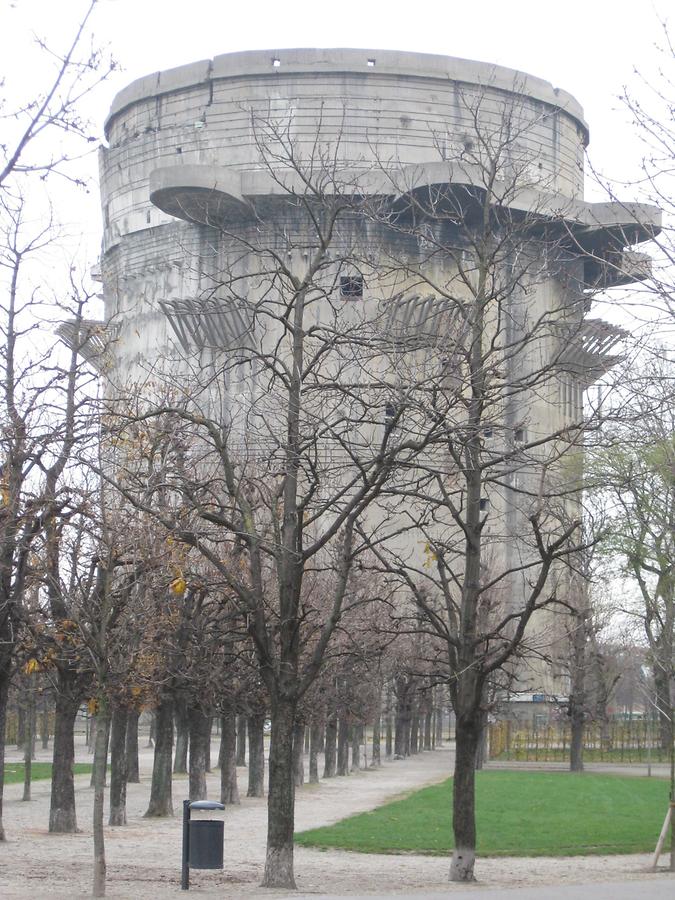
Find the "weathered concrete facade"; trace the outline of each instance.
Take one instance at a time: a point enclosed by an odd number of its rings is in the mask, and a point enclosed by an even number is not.
[[[101,150],[101,188],[105,227],[101,262],[107,321],[116,338],[111,353],[112,378],[143,383],[157,364],[196,350],[206,363],[224,352],[239,353],[247,340],[276,341],[273,328],[253,337],[249,309],[270,292],[259,247],[283,255],[288,268],[301,271],[310,252],[312,225],[294,201],[306,188],[302,173],[322,167],[324,198],[346,194],[372,199],[375,213],[346,220],[330,249],[334,263],[325,267],[323,290],[327,298],[340,292],[341,277],[366,273],[361,306],[342,304],[339,314],[372,323],[389,303],[387,328],[402,333],[415,360],[404,363],[410,371],[445,359],[442,340],[454,327],[446,322],[447,299],[473,290],[462,278],[462,259],[471,252],[456,211],[468,211],[478,192],[488,191],[521,229],[524,221],[530,229],[519,241],[518,254],[529,259],[507,312],[513,324],[488,323],[488,329],[512,328],[507,345],[534,322],[555,321],[523,344],[522,353],[508,361],[509,378],[555,366],[557,372],[492,412],[499,437],[486,429],[486,442],[535,441],[537,436],[555,434],[580,418],[582,390],[611,365],[610,351],[621,333],[595,321],[584,323],[586,291],[642,277],[646,261],[624,249],[647,238],[659,226],[655,211],[616,204],[591,204],[583,201],[584,153],[589,137],[580,106],[570,95],[523,73],[459,59],[386,51],[344,50],[287,50],[230,54],[139,79],[116,97],[106,123],[107,146]],[[513,492],[528,492],[527,468],[495,488],[490,503],[502,524],[500,564],[510,567],[526,551],[517,544],[524,517]],[[556,227],[555,260],[539,265],[543,234]],[[231,408],[250,379],[245,367],[229,385]],[[415,225],[392,230],[390,218],[410,211]],[[500,159],[487,186],[487,159]],[[393,384],[394,373],[379,369],[380,380]],[[324,314],[318,302],[314,314],[319,325]],[[513,252],[503,268],[515,266]]]

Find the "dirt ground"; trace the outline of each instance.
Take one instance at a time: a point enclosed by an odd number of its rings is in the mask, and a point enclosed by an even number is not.
[[[90,897],[92,862],[91,814],[93,797],[88,775],[76,778],[78,823],[82,833],[74,835],[49,835],[47,829],[49,802],[49,781],[34,782],[32,802],[21,802],[22,786],[10,785],[5,788],[5,825],[9,841],[0,845],[0,898]],[[148,820],[141,818],[148,803],[152,750],[141,751],[141,784],[128,786],[128,826],[107,828],[108,897],[151,900],[180,894],[181,830],[179,811],[188,789],[185,775],[174,779],[174,819]],[[304,893],[413,895],[420,891],[463,893],[473,887],[447,884],[448,860],[414,855],[386,856],[296,848],[296,881]],[[380,768],[324,781],[318,786],[305,785],[297,792],[296,821],[298,830],[334,822],[350,814],[374,808],[394,796],[445,779],[452,771],[452,750],[448,747],[400,761],[388,761]],[[192,871],[190,893],[206,896],[236,898],[271,897],[288,893],[260,889],[265,847],[266,801],[246,798],[246,769],[238,770],[242,804],[225,812],[225,864],[223,872]],[[674,878],[675,897],[675,875],[647,873],[648,855],[519,859],[507,858],[478,860],[476,873],[481,885],[497,888],[595,881]],[[219,798],[218,772],[209,777],[209,797]],[[91,761],[81,741],[78,746],[78,761]],[[45,751],[38,751],[38,759],[50,757]]]

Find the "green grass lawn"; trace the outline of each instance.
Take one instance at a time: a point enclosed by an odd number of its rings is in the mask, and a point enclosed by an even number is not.
[[[6,763],[4,768],[5,784],[19,783],[23,783],[24,777],[24,767],[23,763]],[[33,762],[31,766],[31,781],[51,779],[52,763]],[[92,765],[87,763],[76,763],[73,767],[75,775],[80,774],[91,773],[92,769]]]
[[[478,843],[477,852],[484,856],[562,856],[624,853],[653,851],[668,805],[668,782],[661,779],[588,774],[487,771],[477,773],[476,795]],[[329,847],[372,853],[418,853],[434,855],[447,854],[452,847],[451,780],[429,787],[367,813],[356,815],[329,826],[296,834],[296,842],[304,846]]]

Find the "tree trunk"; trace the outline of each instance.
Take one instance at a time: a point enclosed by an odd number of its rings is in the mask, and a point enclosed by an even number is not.
[[[344,776],[348,775],[349,769],[349,728],[345,716],[340,716],[338,720],[337,757],[337,776]]]
[[[5,741],[8,697],[9,685],[9,663],[7,663],[7,673],[0,666],[0,842],[4,842],[6,839],[3,823],[3,808],[5,757]]]
[[[309,783],[314,784],[319,783],[318,766],[318,755],[321,736],[323,729],[320,724],[312,723],[310,731],[309,766]]]
[[[338,725],[336,716],[332,715],[326,722],[324,748],[324,764],[323,777],[327,778],[336,776],[336,746]]]
[[[293,732],[293,758],[294,780],[295,787],[303,786],[304,781],[304,750],[305,728],[304,724],[300,723],[296,723]]]
[[[392,717],[389,711],[386,716],[385,752],[386,757],[391,758],[393,754],[393,738]]]
[[[49,833],[77,833],[77,828],[73,768],[74,762],[74,726],[80,703],[80,696],[74,696],[68,680],[60,676],[56,698],[50,809],[49,820]]]
[[[480,730],[478,716],[471,718],[458,716],[456,724],[456,749],[453,785],[453,821],[454,847],[450,871],[450,880],[464,882],[474,881],[474,873],[476,838],[475,811],[475,759]]]
[[[21,750],[25,747],[26,725],[26,721],[25,708],[21,698],[19,698],[16,709],[17,713],[17,727],[16,746],[17,750]]]
[[[483,710],[480,715],[479,724],[479,731],[476,752],[476,762],[475,766],[476,770],[482,770],[487,757],[488,749],[488,720],[487,711]]]
[[[113,709],[111,718],[110,751],[111,768],[109,801],[110,805],[109,820],[109,826],[127,825],[126,806],[127,776],[126,743],[128,712],[126,708],[116,704]]]
[[[429,706],[425,712],[424,721],[424,750],[432,750],[432,734],[433,730],[432,725],[432,710]]]
[[[584,722],[585,718],[583,709],[576,705],[570,707],[570,724],[571,728],[570,743],[570,771],[575,772],[580,772],[584,771],[583,754]],[[570,704],[572,704],[572,698],[570,698]]]
[[[41,739],[42,749],[47,749],[48,747],[50,731],[49,726],[49,700],[47,695],[45,694],[42,699],[40,721],[41,725],[40,729],[41,733]]]
[[[412,716],[410,730],[410,755],[419,753],[420,724],[420,718],[417,709]]]
[[[138,728],[140,712],[132,708],[128,713],[126,739],[127,783],[140,783],[139,764]]]
[[[221,773],[221,791],[220,802],[224,804],[239,804],[240,800],[237,781],[236,761],[237,751],[236,717],[233,713],[221,715],[221,747],[219,756]]]
[[[206,774],[206,765],[207,761],[206,744],[210,739],[211,719],[198,708],[191,708],[188,713],[189,723],[189,799],[193,801],[206,799],[207,795]]]
[[[237,753],[236,762],[237,766],[244,767],[246,766],[246,732],[247,728],[246,721],[247,717],[244,715],[239,715],[237,718]]]
[[[357,725],[356,724],[352,726],[351,733],[351,748],[352,754],[351,771],[359,771],[361,767],[361,745],[363,726]]]
[[[372,739],[372,756],[371,767],[381,767],[381,715],[378,714],[373,724]]]
[[[247,724],[248,730],[249,761],[248,770],[248,782],[247,797],[264,797],[264,733],[265,713],[257,713],[249,716]]]
[[[110,725],[110,717],[104,700],[101,700],[97,717],[97,726],[93,778],[94,782],[93,831],[94,859],[93,886],[92,893],[94,897],[105,897],[106,883],[106,865],[103,820],[108,740]]]
[[[438,747],[443,743],[443,707],[442,703],[438,703],[436,710],[436,719],[435,742]]]
[[[272,724],[269,767],[268,816],[267,844],[265,870],[262,885],[267,887],[295,889],[293,865],[294,805],[295,797],[293,755],[293,736],[296,706],[293,701],[276,699],[272,704],[271,719]]]
[[[150,726],[149,731],[148,738],[148,742],[146,746],[149,749],[154,747],[156,742],[157,722],[157,710],[155,710],[151,716]]]
[[[672,751],[673,737],[673,730],[671,717],[672,713],[670,690],[670,673],[672,669],[672,660],[666,665],[661,665],[657,659],[653,673],[659,724],[659,741],[661,749],[668,759]]]
[[[86,722],[86,738],[87,750],[89,754],[93,754],[94,750],[96,729],[96,716],[87,713]]]
[[[175,721],[176,737],[173,770],[174,773],[187,773],[187,764],[189,737],[189,722],[186,704],[184,700],[180,700],[175,703],[174,717]]]
[[[36,722],[36,715],[35,696],[32,691],[27,691],[26,714],[26,738],[24,750],[24,772],[23,801],[31,801],[31,796],[32,759],[34,755]]]
[[[105,742],[106,762],[107,760],[111,722],[110,714],[108,713],[103,724],[103,726],[99,720],[97,714],[96,729],[96,734],[94,744],[94,759],[90,782],[90,787],[95,788],[95,761],[96,749],[99,745],[98,738],[98,727],[105,727]],[[104,785],[107,783],[107,768],[103,771]]]
[[[171,699],[163,698],[156,712],[155,723],[155,742],[150,802],[144,817],[168,817],[173,816],[172,796],[172,778],[173,720],[173,705]]]

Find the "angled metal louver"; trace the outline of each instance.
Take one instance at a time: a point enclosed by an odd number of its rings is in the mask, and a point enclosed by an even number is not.
[[[611,368],[619,360],[621,355],[610,352],[629,334],[625,330],[599,319],[586,319],[581,325],[579,329],[568,342],[560,357],[562,367],[576,376],[583,382],[591,384]]]
[[[57,327],[56,332],[60,339],[72,350],[76,350],[78,354],[100,372],[104,371],[112,362],[112,356],[110,350],[111,345],[117,338],[119,327],[101,320],[73,320],[64,321]]]
[[[245,304],[210,298],[205,300],[189,299],[175,299],[159,301],[160,307],[166,316],[182,348],[187,352],[197,349],[209,349],[234,351],[253,348],[253,324],[251,312]]]
[[[429,295],[424,296],[414,294],[400,294],[386,301],[384,320],[386,331],[393,341],[410,350],[426,347],[447,345],[448,340],[456,342],[464,332],[464,322],[460,303],[450,299]]]

